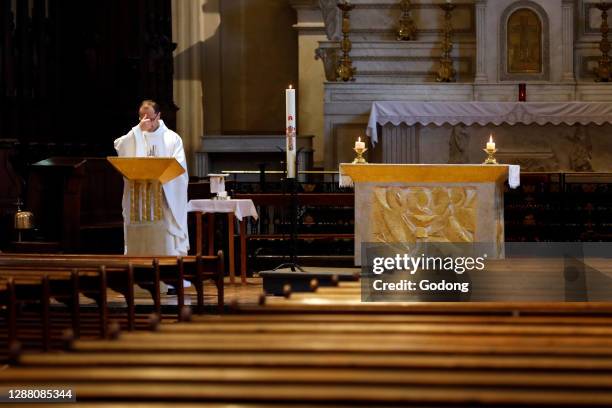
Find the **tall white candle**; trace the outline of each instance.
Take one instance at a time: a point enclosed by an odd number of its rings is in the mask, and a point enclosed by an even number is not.
[[[286,89],[286,152],[287,174],[287,178],[295,178],[296,170],[296,115],[295,88],[294,90],[290,84],[289,89]]]

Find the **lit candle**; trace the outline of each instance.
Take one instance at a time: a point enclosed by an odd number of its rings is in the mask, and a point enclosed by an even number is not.
[[[290,84],[289,89],[286,89],[286,154],[287,174],[287,178],[295,178],[296,170],[296,112],[295,91]]]
[[[361,150],[365,149],[365,143],[361,141],[361,139],[359,136],[358,141],[355,142],[355,149],[361,149]]]
[[[490,136],[489,142],[487,142],[486,146],[486,150],[495,150],[496,146],[494,142],[493,143],[492,133]]]

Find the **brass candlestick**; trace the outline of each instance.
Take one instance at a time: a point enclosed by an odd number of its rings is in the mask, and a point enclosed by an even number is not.
[[[446,3],[440,5],[440,8],[445,11],[445,18],[444,37],[441,44],[443,54],[440,60],[440,66],[437,73],[436,82],[456,82],[456,72],[453,67],[453,62],[451,58],[451,52],[453,48],[453,42],[452,38],[453,30],[451,18],[452,18],[452,10],[456,7],[452,4]]]
[[[611,46],[608,37],[609,28],[607,20],[608,16],[607,11],[612,7],[612,3],[606,3],[602,2],[595,5],[601,12],[602,23],[600,29],[602,36],[600,43],[600,48],[602,55],[599,61],[598,67],[593,70],[596,77],[595,82],[609,82],[611,78],[610,61],[609,53]]]
[[[353,150],[355,151],[357,155],[355,159],[353,160],[352,164],[367,164],[367,162],[363,156],[363,154],[369,149],[365,148],[356,148],[356,146]]]
[[[399,22],[399,27],[397,35],[397,40],[402,41],[407,41],[416,40],[416,35],[417,31],[416,26],[412,18],[411,13],[411,4],[410,0],[401,0],[400,3],[401,12],[401,16]]]
[[[488,155],[487,159],[486,159],[483,164],[489,165],[492,164],[498,164],[496,159],[494,156],[497,151],[499,150],[495,149],[497,148],[493,149],[486,148],[482,150]]]
[[[340,59],[339,64],[336,70],[337,80],[348,81],[353,81],[356,70],[352,65],[352,61],[349,54],[352,48],[352,44],[349,37],[350,29],[350,12],[355,6],[349,3],[345,0],[345,1],[338,3],[337,6],[342,12],[342,28],[343,38],[341,42],[342,56]]]

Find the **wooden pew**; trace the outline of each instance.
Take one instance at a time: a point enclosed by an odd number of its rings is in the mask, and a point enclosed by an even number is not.
[[[312,405],[360,404],[390,406],[420,404],[440,406],[540,406],[606,405],[612,403],[612,356],[609,337],[611,317],[590,316],[584,321],[574,316],[554,316],[550,318],[535,316],[447,315],[365,314],[354,315],[309,313],[305,310],[296,315],[272,314],[214,316],[194,316],[195,322],[161,325],[158,333],[126,333],[114,341],[75,341],[74,353],[21,356],[19,368],[0,372],[0,385],[72,384],[80,401],[155,402],[162,400],[173,402],[270,403],[293,406],[307,402]],[[345,327],[348,317],[357,317],[352,329]],[[439,332],[451,324],[456,327],[448,333]],[[502,328],[493,334],[487,332],[491,326]],[[386,317],[383,327],[371,326]],[[546,330],[537,332],[542,325]]]
[[[178,315],[183,316],[181,308],[184,304],[183,279],[188,279],[201,289],[198,292],[199,306],[203,306],[202,280],[213,277],[220,286],[218,306],[221,310],[223,306],[223,257],[221,252],[217,257],[193,257],[186,262],[180,258],[165,258],[161,260],[155,259],[149,264],[150,258],[142,257],[131,259],[126,257],[116,258],[97,256],[22,256],[3,254],[0,258],[0,284],[3,280],[11,279],[10,287],[14,296],[10,296],[8,289],[5,294],[7,313],[7,333],[9,348],[15,342],[16,336],[15,315],[15,301],[9,304],[9,300],[22,301],[39,301],[42,310],[40,323],[43,349],[49,349],[50,339],[49,299],[53,297],[66,304],[70,308],[73,334],[78,339],[80,330],[79,309],[79,292],[95,300],[99,307],[100,315],[100,334],[102,338],[108,337],[108,313],[106,293],[107,287],[117,291],[125,296],[127,307],[127,328],[132,331],[135,327],[134,276],[134,263],[140,268],[142,275],[138,282],[144,286],[157,288],[157,296],[156,309],[161,313],[161,302],[159,298],[159,281],[172,282],[180,288]],[[38,282],[44,279],[46,294],[42,295],[43,290]],[[190,265],[185,274],[185,264]],[[98,266],[103,263],[110,267]]]
[[[34,303],[40,310],[40,319],[37,325],[40,329],[42,349],[47,351],[50,347],[52,326],[50,311],[50,303],[52,297],[69,306],[70,326],[74,337],[78,337],[80,330],[80,314],[79,293],[90,294],[84,288],[89,287],[81,283],[90,281],[89,288],[95,287],[95,297],[100,298],[105,289],[102,285],[103,272],[88,272],[82,273],[76,269],[68,271],[39,268],[35,270],[27,269],[13,269],[7,270],[0,267],[0,282],[8,282],[13,293],[7,297],[12,298],[7,304],[9,318],[6,325],[9,346],[17,340],[17,320],[27,325],[27,319],[17,318],[17,306],[26,303]],[[105,337],[108,323],[104,296],[104,302],[100,308],[99,328],[101,337]],[[28,333],[22,333],[19,337],[28,338]]]
[[[109,274],[107,268],[99,263],[94,264],[75,262],[46,262],[42,260],[1,259],[0,264],[0,277],[12,277],[18,281],[24,279],[39,279],[44,276],[48,276],[51,283],[50,296],[67,305],[71,310],[73,322],[73,332],[75,336],[79,337],[79,292],[97,302],[99,314],[100,337],[107,337],[108,315],[106,289],[110,287],[119,292],[125,297],[127,306],[127,321],[129,330],[134,330],[134,320],[133,268],[129,265],[116,265],[110,268]]]
[[[203,281],[209,279],[214,281],[217,291],[217,304],[219,311],[222,311],[224,302],[223,280],[224,274],[223,267],[224,259],[222,250],[215,256],[156,257],[138,256],[84,255],[65,255],[43,254],[39,255],[25,254],[0,254],[0,266],[5,262],[17,262],[33,260],[41,264],[45,264],[49,262],[77,264],[81,268],[98,265],[102,263],[108,267],[120,267],[131,263],[134,268],[134,282],[151,293],[156,312],[161,316],[161,301],[159,293],[160,280],[176,287],[179,312],[184,305],[183,279],[190,281],[196,290],[197,294],[197,310],[199,314],[204,308],[204,294]]]
[[[16,328],[17,314],[17,303],[15,285],[13,278],[10,278],[5,281],[0,282],[0,309],[4,307],[7,332],[7,348],[9,353],[17,347],[17,338],[16,336],[17,332]]]
[[[492,406],[612,406],[612,303],[429,303],[362,304],[344,302],[341,291],[354,298],[356,284],[340,284],[332,293],[311,293],[298,300],[281,299],[256,307],[234,306],[232,314],[193,316],[190,322],[160,323],[154,332],[123,332],[113,340],[73,341],[68,352],[19,356],[18,366],[0,372],[0,386],[72,385],[80,403],[150,404],[168,402],[175,404],[227,404],[301,406],[450,406],[455,407]],[[328,303],[320,307],[319,302],[326,299]]]

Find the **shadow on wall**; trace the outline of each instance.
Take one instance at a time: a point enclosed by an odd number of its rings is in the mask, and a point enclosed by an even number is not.
[[[293,27],[297,20],[296,13],[285,0],[250,0],[241,2],[219,1],[218,8],[207,1],[202,4],[202,12],[207,14],[219,12],[221,23],[214,33],[203,41],[198,42],[174,56],[175,68],[174,79],[200,80],[204,111],[204,127],[209,131],[231,134],[284,133],[284,89],[290,84],[296,84],[298,77],[298,51],[297,34]]]

